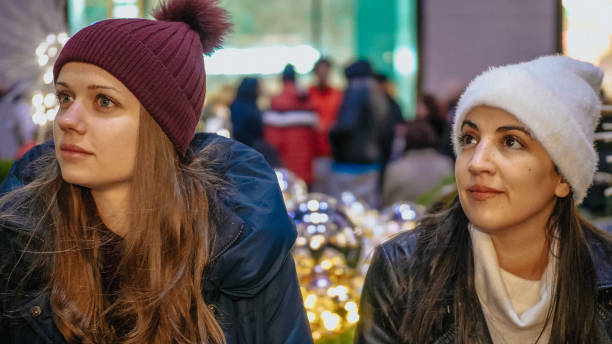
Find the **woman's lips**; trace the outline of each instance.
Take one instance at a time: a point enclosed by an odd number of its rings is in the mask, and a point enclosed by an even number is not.
[[[468,187],[468,191],[473,198],[478,201],[484,201],[491,198],[496,196],[502,193],[502,191],[496,189],[481,185],[475,185],[469,188]]]
[[[86,150],[76,145],[62,144],[60,147],[61,153],[63,157],[68,158],[79,158],[92,155],[94,154]]]

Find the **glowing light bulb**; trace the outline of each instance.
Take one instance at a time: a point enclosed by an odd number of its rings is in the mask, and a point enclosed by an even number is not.
[[[69,38],[67,34],[68,33],[63,32],[59,34],[58,33],[57,39],[60,44],[65,45]]]
[[[337,330],[340,326],[341,319],[339,315],[336,314],[329,311],[325,311],[321,314],[321,318],[323,321],[324,327],[329,331],[333,331]]]
[[[53,75],[51,70],[48,70],[43,76],[43,82],[46,84],[51,84],[53,80]]]
[[[46,41],[49,45],[50,44],[54,43],[56,40],[56,35],[54,34],[49,34],[48,36],[47,34]]]
[[[49,60],[49,56],[45,54],[44,54],[40,56],[39,55],[38,62],[40,66],[42,66],[46,65]]]
[[[50,47],[47,52],[48,56],[52,58],[53,57],[55,57],[58,51],[59,50],[55,47]]]
[[[311,200],[309,201],[308,202],[308,210],[312,211],[313,212],[318,210],[319,208],[319,202],[316,200]]]
[[[50,93],[47,93],[44,98],[44,102],[43,102],[46,107],[51,107],[55,104],[56,98],[54,94]]]
[[[357,312],[358,310],[357,304],[353,301],[350,301],[346,303],[344,307],[348,312]]]
[[[359,314],[356,312],[348,312],[346,316],[347,321],[352,324],[357,323],[359,320]]]
[[[314,308],[315,305],[317,300],[317,296],[313,294],[309,294],[306,298],[304,302],[304,304],[305,308],[310,309]]]
[[[43,96],[41,93],[36,93],[32,98],[32,103],[35,107],[39,107],[42,106],[44,97]]]
[[[325,243],[326,241],[325,236],[321,235],[322,234],[319,234],[312,236],[310,240],[310,245],[311,249],[315,250],[319,250]]]

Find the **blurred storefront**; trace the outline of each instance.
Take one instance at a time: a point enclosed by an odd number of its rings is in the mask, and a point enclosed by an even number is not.
[[[590,62],[598,66],[604,70],[603,91],[607,99],[608,103],[612,102],[612,0],[562,0],[563,12],[563,31],[562,35],[563,53],[574,58]]]
[[[384,73],[397,84],[397,94],[406,113],[411,113],[416,93],[418,64],[417,39],[417,0],[387,0],[374,2],[366,0],[321,0],[299,1],[271,0],[264,1],[222,0],[223,5],[229,10],[234,24],[234,31],[227,40],[225,46],[206,59],[209,92],[214,93],[228,84],[236,85],[239,78],[246,75],[257,75],[264,80],[265,88],[264,92],[275,93],[279,87],[276,76],[288,62],[294,64],[298,73],[305,75],[301,83],[306,84],[310,81],[309,73],[317,59],[322,56],[329,57],[336,64],[331,81],[339,87],[344,83],[342,68],[357,58],[366,58],[371,61],[375,70]],[[68,20],[71,32],[76,32],[81,28],[96,21],[111,17],[148,17],[159,0],[68,0]]]

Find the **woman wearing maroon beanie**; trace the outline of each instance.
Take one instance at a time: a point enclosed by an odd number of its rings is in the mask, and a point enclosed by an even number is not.
[[[290,250],[297,234],[285,210],[274,172],[257,152],[234,141],[207,134],[194,135],[205,97],[205,76],[203,56],[219,46],[230,25],[225,11],[213,0],[171,0],[155,10],[154,19],[114,19],[102,21],[81,30],[67,42],[54,67],[54,77],[60,109],[54,123],[54,141],[35,147],[15,164],[7,180],[0,187],[0,291],[0,332],[5,343],[312,343]]]

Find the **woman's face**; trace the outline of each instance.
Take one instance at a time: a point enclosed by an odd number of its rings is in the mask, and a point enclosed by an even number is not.
[[[458,156],[455,167],[456,179],[461,206],[472,224],[490,233],[518,226],[537,223],[545,224],[553,209],[555,198],[569,195],[570,187],[556,171],[553,162],[539,142],[531,136],[527,128],[511,114],[501,109],[484,106],[479,106],[470,111],[461,125],[460,143],[462,150]]]
[[[56,153],[61,169],[63,179],[67,182],[94,189],[111,187],[129,183],[134,170],[139,122],[140,104],[136,97],[118,80],[108,72],[94,65],[76,62],[70,62],[63,66],[56,81],[56,90],[60,108],[55,120],[53,130]]]

